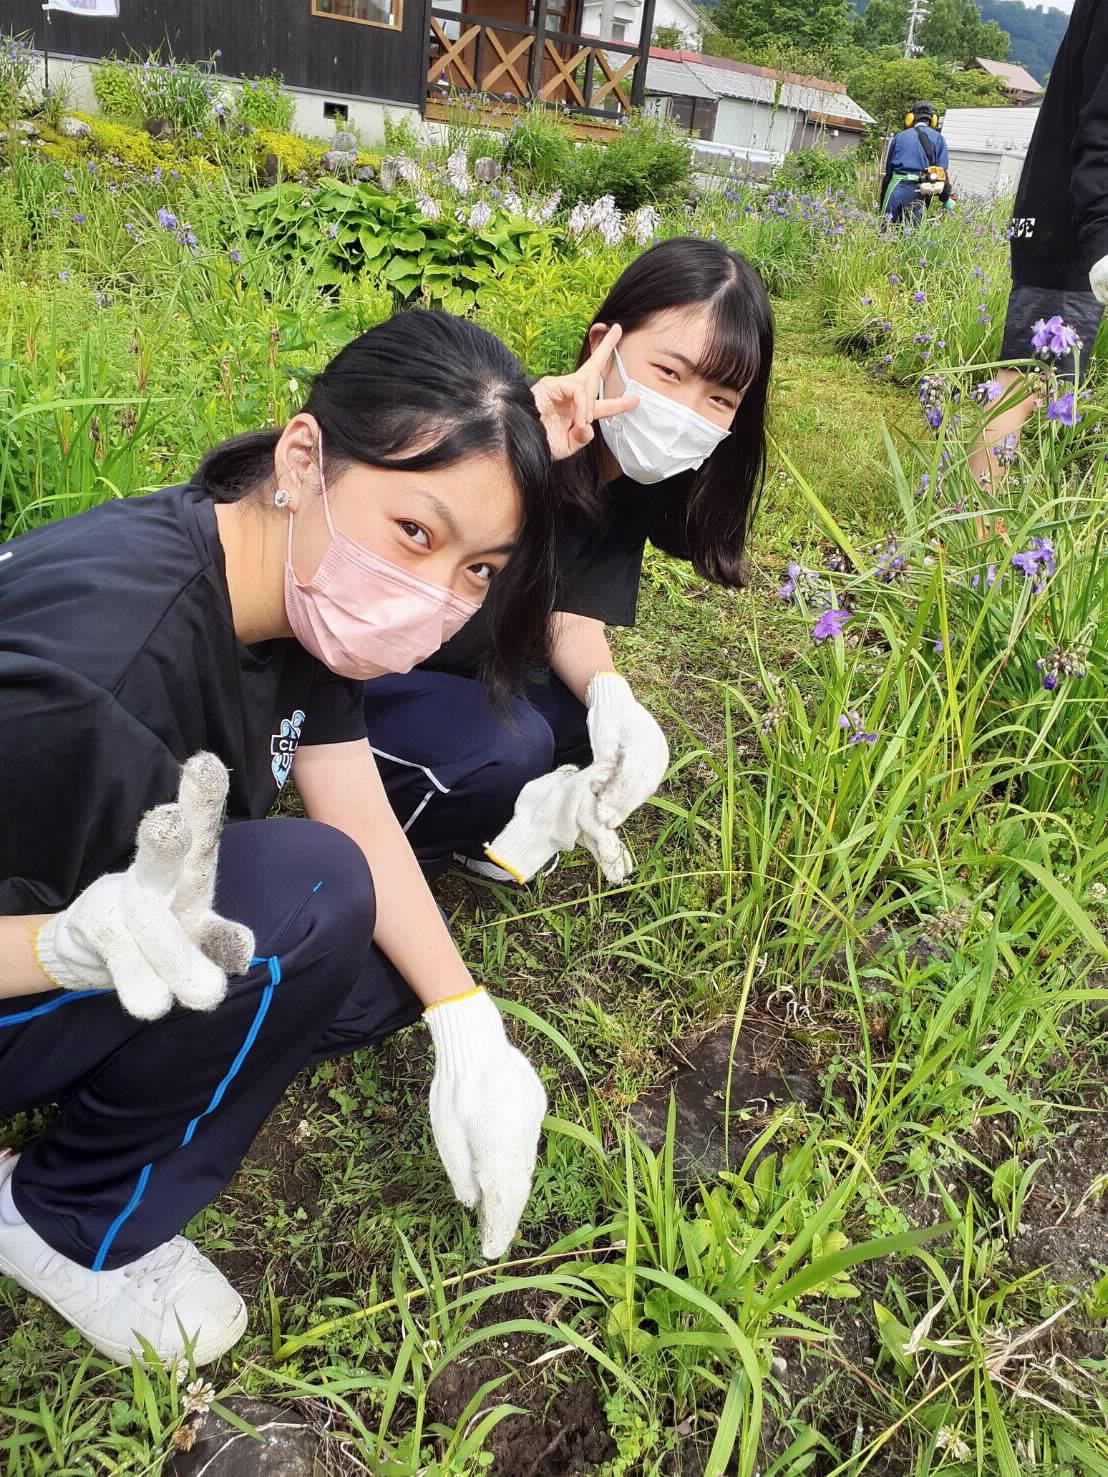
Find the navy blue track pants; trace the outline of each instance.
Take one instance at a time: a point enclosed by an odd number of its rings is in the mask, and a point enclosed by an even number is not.
[[[378,678],[366,684],[367,731],[390,801],[428,878],[449,868],[454,853],[478,857],[511,817],[519,792],[527,782],[565,763],[588,764],[591,759],[584,707],[556,676],[530,686],[523,698],[511,701],[507,715],[497,714],[477,680],[451,674],[419,670]]]
[[[230,1180],[266,1117],[301,1067],[372,1044],[419,1018],[420,1001],[371,941],[375,918],[373,887],[366,859],[354,842],[334,828],[305,820],[279,819],[231,824],[223,834],[215,907],[254,929],[258,959],[247,975],[231,980],[226,1000],[209,1014],[176,1009],[157,1022],[140,1022],[123,1013],[113,992],[54,992],[0,1001],[0,1117],[56,1101],[60,1109],[41,1137],[22,1153],[11,1187],[17,1209],[52,1247],[85,1266],[110,1269],[125,1265],[178,1233]]]

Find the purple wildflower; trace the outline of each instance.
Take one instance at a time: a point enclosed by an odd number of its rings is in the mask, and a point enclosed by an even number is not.
[[[236,249],[231,249],[229,253],[229,258],[232,263],[239,266],[242,262],[242,254]]]
[[[1071,390],[1057,400],[1050,403],[1048,407],[1047,414],[1049,420],[1056,420],[1067,426],[1074,426],[1082,421],[1083,417],[1077,413],[1075,403],[1075,393]]]
[[[987,567],[985,579],[986,588],[991,589],[995,583],[997,578],[997,567],[996,563],[990,563]],[[971,584],[974,589],[979,587],[981,577],[978,573],[972,577]]]
[[[1029,578],[1038,578],[1041,566],[1044,577],[1048,577],[1054,573],[1056,568],[1055,552],[1051,540],[1047,538],[1034,537],[1030,550],[1019,552],[1011,556],[1011,565]],[[1042,588],[1041,583],[1035,587],[1035,593],[1039,592]]]
[[[59,280],[64,283],[69,281],[70,275],[68,271],[62,270],[58,275]]]
[[[82,225],[86,222],[86,217],[82,214],[78,213],[73,216],[73,220],[75,224]],[[1072,394],[1070,398],[1072,399]]]
[[[987,403],[994,403],[1003,393],[1003,387],[999,381],[990,378],[977,387],[977,394]]]
[[[864,727],[857,710],[848,710],[848,712],[839,716],[838,725],[843,730],[852,729],[853,731],[848,739],[848,747],[860,742],[869,743],[876,742],[877,734],[864,731]]]
[[[778,591],[779,598],[786,601],[791,601],[795,597],[797,582],[803,573],[800,565],[791,561],[787,567],[787,579],[780,587]]]
[[[175,231],[177,228],[177,218],[164,207],[160,207],[157,213],[157,217],[159,225],[162,229]]]
[[[1048,320],[1040,320],[1035,324],[1031,342],[1031,347],[1040,353],[1048,353],[1056,357],[1069,353],[1079,342],[1076,330],[1064,323],[1060,315],[1055,314]]]
[[[942,636],[935,639],[933,646],[933,651],[937,654],[942,654],[944,651],[944,642]]]
[[[926,301],[926,294],[922,290],[914,292],[913,297],[913,301],[918,304],[921,304]]]
[[[821,614],[816,622],[812,632],[812,638],[814,642],[818,643],[834,636],[840,635],[845,624],[853,618],[850,612],[839,609],[829,609]]]

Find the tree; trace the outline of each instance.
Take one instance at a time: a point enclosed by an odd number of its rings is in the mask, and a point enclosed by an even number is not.
[[[651,46],[670,51],[680,51],[684,49],[684,34],[678,26],[669,25],[655,28],[651,38]]]
[[[916,101],[925,100],[933,103],[943,112],[952,107],[1005,106],[1007,99],[999,80],[981,71],[955,71],[948,65],[935,59],[924,57],[913,59],[883,60],[871,58],[850,73],[847,82],[848,94],[872,115],[883,133],[902,129],[905,111]]]
[[[817,51],[838,45],[849,38],[850,0],[722,0],[714,14],[715,23],[724,35],[752,50],[764,49],[774,44],[789,46],[808,51]]]
[[[902,54],[908,28],[909,6],[908,0],[871,0],[857,24],[857,39],[868,50],[875,51],[884,46],[895,47]]]
[[[920,29],[919,39],[924,55],[964,64],[979,56],[1003,61],[1008,56],[1009,38],[994,22],[984,23],[974,0],[931,0],[929,11]]]

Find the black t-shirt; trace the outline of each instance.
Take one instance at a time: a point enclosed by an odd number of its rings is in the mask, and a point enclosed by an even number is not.
[[[1101,0],[1076,0],[1044,94],[1018,187],[1012,225],[1011,252],[1013,283],[1059,290],[1090,291],[1088,276],[1091,266],[1108,254],[1108,5]]]
[[[322,744],[365,737],[362,685],[333,675],[291,638],[244,647],[235,636],[213,501],[193,486],[112,502],[4,544],[0,564],[0,699],[8,757],[0,839],[0,915],[53,911],[66,905],[100,874],[127,866],[143,812],[176,796],[181,762],[199,750],[214,751],[230,768],[229,818],[263,818],[289,773],[297,743]]]
[[[693,474],[687,473],[649,487],[622,476],[603,491],[603,508],[597,519],[571,508],[559,515],[557,537],[559,580],[555,607],[558,611],[591,617],[612,626],[634,625],[644,549],[647,540],[677,557],[690,557],[683,529]],[[424,668],[472,677],[477,674],[488,645],[488,613],[484,606],[455,637],[423,664]]]

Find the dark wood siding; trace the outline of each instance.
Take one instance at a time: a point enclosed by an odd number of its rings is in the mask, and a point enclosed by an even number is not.
[[[403,28],[395,30],[312,15],[312,0],[121,0],[119,20],[82,17],[51,11],[49,35],[50,53],[83,58],[140,53],[159,48],[183,60],[203,60],[219,51],[218,71],[230,75],[280,72],[291,86],[338,94],[414,104],[421,102],[425,21],[424,0],[397,0],[403,7]],[[32,33],[36,47],[41,49],[47,24],[39,0],[4,0],[0,10],[0,30]]]

